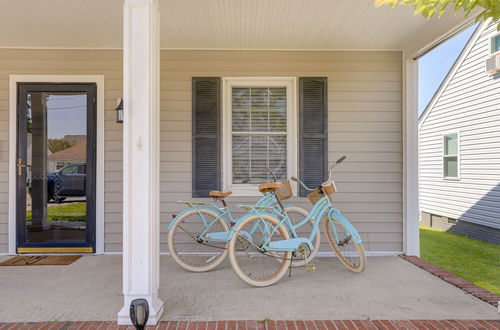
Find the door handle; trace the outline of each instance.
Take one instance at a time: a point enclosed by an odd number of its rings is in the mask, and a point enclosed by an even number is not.
[[[25,168],[31,167],[31,165],[25,164],[22,163],[22,159],[20,158],[18,158],[17,161],[17,166],[18,176],[21,176],[23,171],[22,169]]]

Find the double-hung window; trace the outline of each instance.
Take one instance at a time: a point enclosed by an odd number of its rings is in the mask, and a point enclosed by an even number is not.
[[[500,53],[500,34],[499,34],[492,38],[491,39],[491,53],[493,54]]]
[[[459,179],[459,135],[457,131],[453,133],[445,134],[443,138],[443,177],[446,179]]]
[[[295,78],[224,78],[224,139],[223,144],[224,188],[230,190],[240,195],[254,195],[259,194],[255,187],[259,179],[266,180],[272,179],[270,173],[263,169],[268,168],[275,172],[279,180],[295,175],[296,152],[295,83]],[[249,179],[254,181],[249,184],[244,181]]]

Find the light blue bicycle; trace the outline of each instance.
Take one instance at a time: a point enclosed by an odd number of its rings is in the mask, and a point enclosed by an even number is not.
[[[299,179],[291,178],[311,192],[308,196],[314,205],[307,217],[297,224],[291,226],[285,218],[280,218],[270,213],[251,205],[245,206],[251,213],[239,222],[234,228],[228,247],[229,259],[233,269],[240,279],[253,286],[266,286],[274,284],[284,276],[294,259],[307,259],[308,252],[317,248],[313,240],[319,231],[319,224],[323,218],[325,233],[329,243],[341,262],[351,271],[360,272],[364,270],[366,263],[366,259],[360,236],[351,223],[337,209],[333,208],[332,195],[336,190],[332,175],[333,168],[344,160],[345,156],[337,161],[329,170],[329,179],[320,186],[314,189],[307,187]],[[313,228],[308,236],[300,236],[297,232],[304,224],[313,222]]]
[[[277,178],[273,171],[267,169],[272,175],[275,182],[263,182],[258,189],[264,194],[254,206],[241,206],[245,214],[239,218],[235,218],[231,210],[226,203],[225,198],[231,195],[231,192],[212,191],[209,196],[222,203],[222,208],[213,203],[182,201],[177,202],[187,205],[186,209],[176,215],[169,225],[168,242],[170,252],[174,260],[183,268],[193,272],[204,272],[215,268],[224,260],[227,254],[227,245],[232,235],[233,228],[241,221],[251,215],[258,214],[270,214],[286,223],[290,227],[290,231],[296,231],[291,227],[298,223],[305,230],[312,230],[313,226],[312,220],[307,227],[304,221],[308,214],[304,209],[291,205],[283,205],[282,201],[292,196],[292,191],[289,180],[276,182]],[[312,238],[317,248],[310,251],[306,259],[297,259],[293,261],[292,266],[299,267],[312,260],[318,251],[320,240],[319,232]],[[255,230],[245,233],[249,238],[254,234]],[[237,246],[236,249],[244,250],[247,246]]]

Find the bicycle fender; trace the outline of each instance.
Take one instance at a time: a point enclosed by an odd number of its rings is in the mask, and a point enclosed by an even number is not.
[[[348,219],[343,216],[340,211],[334,208],[332,208],[328,213],[328,217],[332,217],[336,219],[342,223],[347,229],[352,236],[355,243],[357,244],[361,244],[362,242],[361,238],[359,234],[352,224],[348,221]]]
[[[169,231],[173,226],[175,222],[176,222],[178,218],[189,211],[199,209],[203,209],[207,210],[212,211],[218,214],[218,215],[222,215],[223,214],[218,208],[207,206],[195,206],[197,207],[193,207],[187,208],[182,211],[175,216],[170,222],[167,228]]]

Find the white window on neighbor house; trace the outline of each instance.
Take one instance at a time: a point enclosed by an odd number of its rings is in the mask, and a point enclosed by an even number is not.
[[[459,143],[459,132],[452,132],[454,133],[445,134],[443,137],[443,177],[446,179],[453,179],[457,180],[460,176],[460,172]]]
[[[500,34],[499,34],[491,38],[491,54],[500,53]]]
[[[271,180],[271,175],[263,169],[270,168],[275,172],[279,180],[295,175],[297,158],[296,134],[295,78],[224,78],[224,136],[223,147],[224,189],[230,190],[239,195],[256,195],[255,184],[242,183],[243,180],[259,178],[265,180]]]

